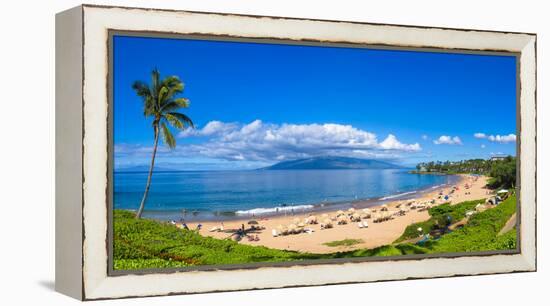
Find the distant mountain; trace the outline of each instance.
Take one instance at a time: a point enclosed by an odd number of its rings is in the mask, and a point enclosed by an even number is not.
[[[141,166],[135,166],[120,168],[115,169],[115,172],[148,172],[151,166],[147,165],[143,165]],[[168,168],[156,167],[155,165],[154,172],[163,172],[176,171],[178,170]]]
[[[261,170],[295,170],[318,169],[326,170],[327,169],[393,169],[404,168],[401,166],[380,160],[364,159],[346,157],[326,156],[324,157],[317,157],[281,162],[265,168]]]

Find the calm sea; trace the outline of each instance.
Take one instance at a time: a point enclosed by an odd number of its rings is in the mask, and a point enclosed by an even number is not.
[[[454,184],[457,178],[453,176],[409,174],[407,168],[397,170],[298,170],[206,171],[162,172],[154,173],[144,215],[151,218],[166,219],[178,219],[184,216],[188,219],[218,219],[278,213],[290,213],[308,210],[333,208],[337,206],[348,207],[360,200],[368,200],[373,203],[391,199],[412,197],[415,193],[446,184]],[[137,210],[144,190],[147,176],[147,172],[114,172],[114,208]]]

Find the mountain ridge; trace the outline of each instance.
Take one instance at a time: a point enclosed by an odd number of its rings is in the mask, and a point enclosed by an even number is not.
[[[259,169],[262,170],[330,170],[332,169],[336,170],[341,169],[399,169],[405,167],[384,161],[369,159],[364,159],[348,157],[332,156],[322,156],[320,157],[314,157],[280,162],[270,166]]]

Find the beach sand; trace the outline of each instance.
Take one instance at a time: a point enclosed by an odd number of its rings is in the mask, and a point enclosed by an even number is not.
[[[264,230],[254,231],[251,235],[259,237],[259,241],[249,241],[245,236],[239,243],[286,250],[315,253],[327,253],[377,247],[390,244],[401,236],[407,226],[411,224],[429,219],[428,211],[411,210],[403,216],[396,216],[392,219],[381,223],[374,223],[372,219],[366,219],[369,228],[359,228],[356,222],[350,222],[345,225],[339,225],[333,222],[334,228],[320,230],[320,224],[306,225],[305,228],[312,229],[314,233],[304,233],[274,237],[272,235],[272,229],[276,229],[280,225],[288,226],[297,218],[302,220],[311,215],[315,215],[320,222],[320,216],[325,213],[332,217],[336,214],[336,210],[332,211],[297,213],[293,215],[249,218],[240,220],[229,220],[223,222],[224,230],[240,229],[243,223],[249,229],[248,221],[253,219],[258,221],[259,225],[266,228]],[[436,199],[436,205],[448,202],[454,204],[465,201],[487,198],[489,190],[485,188],[487,177],[477,176],[461,175],[460,181],[454,185],[459,188],[451,193],[452,186],[437,188],[432,191],[426,192],[413,199],[399,200],[384,203],[390,211],[398,211],[397,205],[401,203],[403,208],[407,202],[415,201],[420,203]],[[210,232],[210,228],[222,226],[220,221],[214,222],[200,222],[203,228],[198,232],[202,235],[214,237],[220,239],[230,238],[231,233],[225,232]],[[329,247],[323,243],[345,239],[359,239],[363,242],[350,246]],[[451,197],[447,200],[438,199],[440,193]],[[196,228],[198,222],[188,223],[189,228]],[[356,202],[353,206],[362,207],[364,203]],[[379,210],[381,206],[373,206],[370,208]],[[469,189],[465,189],[465,184],[471,185]]]

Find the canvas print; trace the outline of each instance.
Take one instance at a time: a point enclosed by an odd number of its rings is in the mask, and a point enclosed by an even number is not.
[[[335,259],[370,259],[517,251],[517,121],[517,59],[514,54],[425,50],[388,49],[338,45],[303,45],[281,42],[226,41],[214,38],[162,37],[116,34],[112,40],[112,189],[112,262],[114,270],[138,270],[285,263],[296,264]]]

